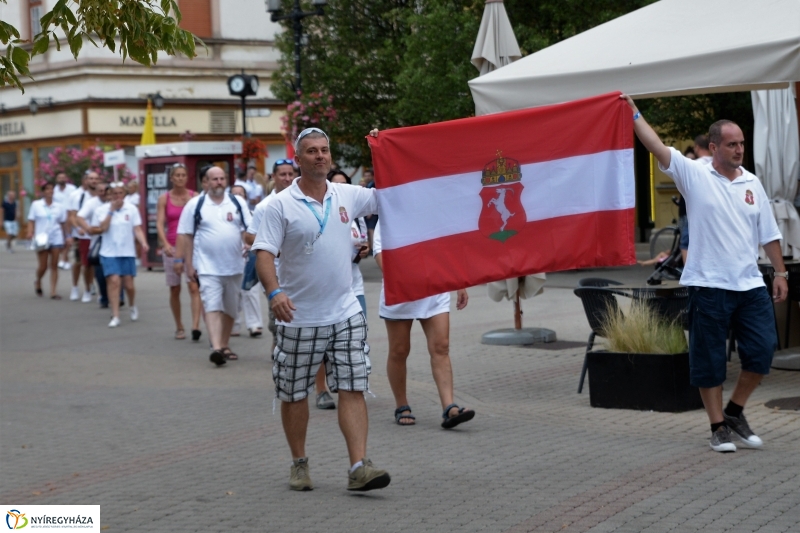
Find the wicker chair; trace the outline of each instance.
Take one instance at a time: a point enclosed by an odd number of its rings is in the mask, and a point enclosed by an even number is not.
[[[618,312],[619,308],[614,294],[625,294],[614,290],[613,286],[623,284],[617,281],[600,278],[586,278],[579,280],[578,286],[573,292],[581,299],[591,330],[587,343],[586,354],[590,353],[597,335],[602,336],[602,329],[610,312]],[[579,382],[578,393],[582,393],[582,389],[587,371],[588,361],[588,355],[585,355]]]

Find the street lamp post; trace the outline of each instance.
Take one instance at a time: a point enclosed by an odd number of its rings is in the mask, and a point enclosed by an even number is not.
[[[309,16],[320,16],[324,15],[324,7],[328,4],[327,0],[313,0],[311,4],[315,7],[314,11],[306,12],[302,11],[300,4],[300,0],[295,0],[292,11],[282,15],[281,6],[281,0],[266,0],[267,10],[271,15],[271,22],[277,22],[283,20],[291,20],[294,33],[294,48],[295,78],[294,89],[298,92],[302,91],[301,72],[301,49],[303,45],[302,20]]]

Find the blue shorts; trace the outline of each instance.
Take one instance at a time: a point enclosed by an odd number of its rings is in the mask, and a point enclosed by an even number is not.
[[[742,370],[764,375],[768,374],[777,342],[772,301],[765,286],[745,291],[734,291],[693,286],[689,288],[689,333],[690,381],[692,385],[702,388],[711,388],[719,386],[725,381],[727,365],[726,342],[729,329],[734,329]]]
[[[689,244],[689,225],[687,216],[683,216],[679,218],[680,239],[679,246],[681,250],[688,250]]]
[[[136,265],[134,257],[108,257],[100,255],[100,259],[105,278],[115,275],[122,276],[136,276]]]

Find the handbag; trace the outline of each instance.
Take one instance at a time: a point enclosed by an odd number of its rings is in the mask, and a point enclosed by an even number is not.
[[[45,250],[49,248],[49,236],[48,232],[40,232],[35,235],[33,241],[34,248],[37,252]]]
[[[88,261],[91,265],[95,266],[100,264],[100,252],[102,241],[102,236],[99,236],[96,240],[92,245],[90,249],[88,257]]]
[[[256,269],[256,252],[249,252],[247,263],[245,265],[242,283],[242,290],[249,291],[259,281]]]

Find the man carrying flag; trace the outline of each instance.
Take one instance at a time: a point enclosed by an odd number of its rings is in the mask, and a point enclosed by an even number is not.
[[[281,418],[293,460],[290,475],[290,489],[302,491],[313,490],[305,448],[309,411],[307,398],[320,365],[324,362],[330,390],[339,394],[339,424],[347,445],[351,466],[348,473],[348,490],[363,491],[384,488],[391,482],[387,471],[376,468],[366,456],[368,419],[364,394],[368,389],[369,360],[365,351],[367,328],[366,319],[351,288],[351,220],[378,212],[375,190],[328,182],[331,158],[327,134],[317,128],[307,128],[299,134],[295,143],[295,158],[302,175],[268,204],[252,248],[257,251],[257,271],[277,320],[277,343],[273,353],[273,376],[277,396],[281,401]],[[280,262],[277,276],[274,261],[280,252]]]
[[[627,102],[633,115],[634,131],[643,144],[657,159],[662,170],[673,179],[686,202],[687,213],[692,230],[692,247],[680,281],[682,285],[689,286],[690,348],[690,383],[699,388],[711,426],[710,448],[718,452],[735,452],[736,447],[731,440],[732,431],[744,445],[758,448],[764,443],[751,429],[743,413],[746,401],[769,370],[777,341],[772,303],[757,265],[758,245],[762,245],[775,271],[772,298],[775,302],[785,301],[788,293],[787,274],[782,258],[779,231],[766,194],[758,178],[743,168],[744,136],[738,125],[728,120],[717,121],[709,128],[709,147],[713,156],[710,164],[687,159],[676,149],[666,147],[655,132],[646,122],[629,96],[621,95]],[[723,411],[722,385],[726,378],[726,339],[731,326],[736,333],[742,369],[728,404]]]

